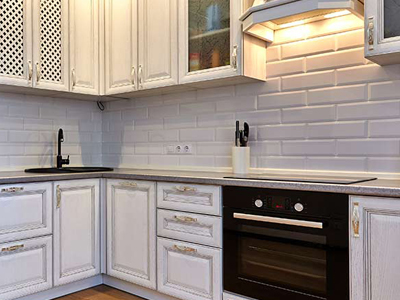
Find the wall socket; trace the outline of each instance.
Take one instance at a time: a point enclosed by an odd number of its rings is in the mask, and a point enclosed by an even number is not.
[[[190,144],[171,144],[166,146],[166,153],[168,154],[187,155],[193,154],[192,153],[192,145]]]

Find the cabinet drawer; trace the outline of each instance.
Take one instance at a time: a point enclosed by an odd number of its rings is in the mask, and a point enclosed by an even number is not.
[[[179,240],[201,244],[222,248],[222,217],[208,216],[174,211],[158,209],[157,224],[157,234],[160,236]]]
[[[158,290],[163,293],[185,300],[205,300],[209,299],[218,300],[222,299],[222,250],[193,244],[180,242],[168,239],[158,238],[157,250],[158,260]]]
[[[0,186],[0,242],[5,242],[47,235],[52,233],[52,183],[33,183],[31,184],[22,184],[4,185]]]
[[[157,199],[158,207],[182,211],[215,215],[221,215],[221,187],[217,186],[184,184],[180,183],[157,183]]]
[[[5,300],[14,299],[48,289],[52,287],[52,240],[51,236],[8,243],[0,244],[0,264],[1,268],[0,277],[0,299]]]

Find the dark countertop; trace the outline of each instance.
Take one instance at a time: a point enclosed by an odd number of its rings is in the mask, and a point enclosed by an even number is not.
[[[229,176],[233,176],[232,173],[214,172],[185,171],[165,170],[128,169],[116,169],[111,172],[60,174],[40,174],[26,173],[23,171],[16,171],[0,172],[0,184],[14,184],[32,182],[54,181],[63,180],[98,178],[123,179],[157,181],[161,181],[198,184],[257,187],[261,188],[284,189],[310,191],[341,193],[353,195],[379,196],[386,197],[400,197],[400,180],[394,180],[382,179],[354,184],[347,185],[335,184],[293,182],[283,181],[250,180],[240,179],[228,179],[223,177]]]

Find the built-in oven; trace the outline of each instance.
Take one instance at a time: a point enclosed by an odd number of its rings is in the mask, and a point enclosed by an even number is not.
[[[348,196],[342,194],[264,189],[241,187],[223,187],[223,212],[224,234],[223,240],[224,254],[223,270],[225,291],[261,300],[310,300],[314,299],[349,300],[348,209]]]

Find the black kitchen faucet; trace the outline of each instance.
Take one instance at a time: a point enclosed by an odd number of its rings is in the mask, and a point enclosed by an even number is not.
[[[58,134],[58,147],[57,164],[57,168],[60,169],[64,164],[69,165],[70,161],[69,158],[69,154],[66,160],[62,158],[61,147],[61,143],[64,142],[64,138],[63,131],[62,129],[59,129]]]

